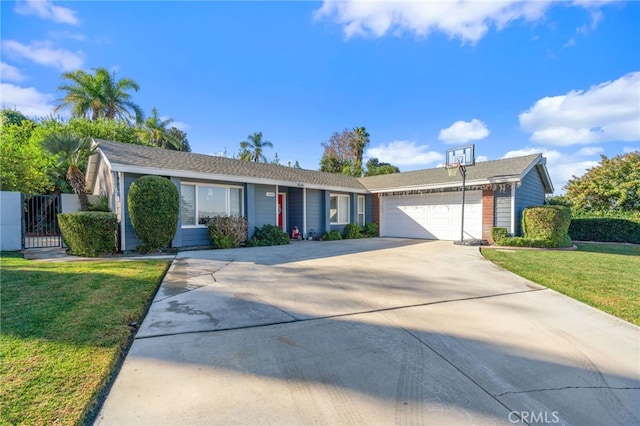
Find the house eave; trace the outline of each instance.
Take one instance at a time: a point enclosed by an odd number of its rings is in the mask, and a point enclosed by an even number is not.
[[[359,188],[336,186],[330,186],[310,183],[297,181],[298,182],[291,181],[261,178],[231,175],[200,172],[194,172],[182,170],[174,170],[163,168],[154,168],[138,166],[134,166],[112,163],[111,166],[112,171],[136,174],[156,175],[201,180],[215,180],[242,184],[246,183],[283,186],[312,189],[317,189],[344,192],[360,193],[365,194],[369,192],[364,188]]]
[[[423,185],[415,185],[399,187],[374,189],[370,189],[369,192],[382,194],[386,193],[399,192],[424,191],[430,191],[462,188],[462,181],[458,182],[451,182]],[[488,185],[515,184],[521,182],[520,176],[513,176],[511,177],[506,177],[483,179],[479,180],[467,181],[465,185],[467,188],[472,187],[476,187]]]

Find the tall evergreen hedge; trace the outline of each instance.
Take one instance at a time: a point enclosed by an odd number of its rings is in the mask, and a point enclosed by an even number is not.
[[[134,231],[139,241],[138,250],[145,252],[156,251],[166,247],[176,234],[179,212],[179,194],[177,188],[169,179],[158,176],[147,175],[140,178],[133,182],[128,192],[128,210]]]
[[[113,253],[116,249],[116,237],[118,221],[115,213],[101,212],[82,211],[77,212],[58,214],[58,220],[63,240],[70,250],[71,254],[79,256],[96,257],[101,255]]]

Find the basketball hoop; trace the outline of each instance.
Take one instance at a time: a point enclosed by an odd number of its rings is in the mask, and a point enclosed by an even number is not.
[[[455,177],[460,166],[460,165],[461,164],[457,163],[453,165],[447,165],[446,167],[449,177]]]

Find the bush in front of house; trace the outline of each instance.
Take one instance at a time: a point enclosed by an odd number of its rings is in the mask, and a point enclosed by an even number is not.
[[[358,224],[347,224],[346,226],[345,224],[343,231],[343,235],[342,235],[344,239],[356,239],[363,238],[363,228]]]
[[[239,247],[241,243],[247,240],[248,234],[248,222],[246,218],[242,216],[215,216],[210,219],[207,226],[207,231],[213,247],[217,249],[235,248]]]
[[[491,236],[494,243],[494,244],[499,245],[506,245],[502,242],[508,238],[509,238],[507,228],[503,227],[493,227],[491,231]]]
[[[322,239],[325,241],[341,240],[343,239],[341,233],[337,230],[327,231],[325,230],[323,234]]]
[[[571,209],[565,206],[559,205],[547,205],[526,208],[523,212],[522,226],[524,231],[524,237],[509,237],[506,228],[498,227],[491,228],[492,238],[496,245],[519,247],[554,248],[563,248],[570,247],[572,243],[568,233],[569,225],[571,222]]]
[[[131,184],[128,195],[128,210],[134,231],[139,241],[138,250],[144,252],[156,251],[166,247],[176,233],[179,213],[179,194],[175,185],[168,179],[158,176],[149,175],[139,178]]]
[[[546,205],[544,206],[537,206],[524,209],[522,223],[525,238],[532,240],[541,240],[545,243],[544,247],[559,248],[570,247],[572,243],[568,231],[571,221],[572,216],[570,207],[558,205]]]
[[[71,254],[79,256],[90,257],[95,257],[106,254],[112,253],[116,251],[116,239],[118,222],[116,214],[105,212],[96,212],[80,211],[82,212],[62,213],[57,216],[59,225],[64,243],[69,247]]]
[[[581,241],[616,242],[620,242],[640,244],[640,222],[623,218],[610,218],[581,217],[577,218],[573,218],[569,227],[569,234],[571,239]]]
[[[289,235],[281,230],[278,226],[270,224],[266,224],[259,228],[255,228],[253,236],[247,243],[248,247],[268,246],[279,245],[285,245],[290,243]]]
[[[365,237],[377,237],[378,235],[378,225],[375,223],[366,223],[363,228],[363,232]]]

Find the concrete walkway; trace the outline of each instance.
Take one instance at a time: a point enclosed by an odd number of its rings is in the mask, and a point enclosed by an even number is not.
[[[411,424],[534,424],[625,425],[640,424],[640,328],[620,320],[502,270],[481,257],[477,247],[457,246],[447,242],[379,238],[329,242],[297,242],[288,246],[179,253],[163,283],[95,423],[102,425],[272,424],[277,425],[338,424],[364,425]]]

